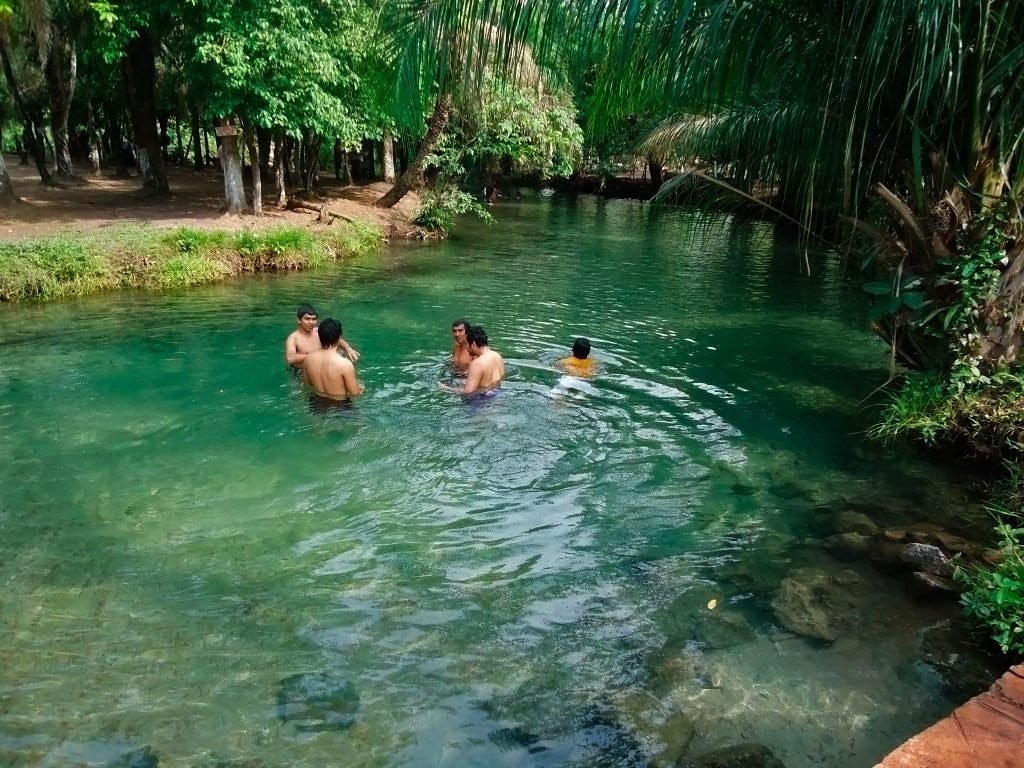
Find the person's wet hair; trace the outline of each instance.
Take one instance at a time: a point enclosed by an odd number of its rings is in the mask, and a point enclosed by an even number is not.
[[[452,322],[451,327],[454,331],[457,327],[462,326],[468,330],[471,324],[466,320],[461,318]]]
[[[322,348],[328,348],[337,344],[342,335],[342,326],[340,322],[333,318],[328,318],[319,323],[317,330]]]
[[[481,347],[488,345],[488,337],[486,332],[482,326],[469,326],[467,330],[467,342]]]
[[[301,318],[306,315],[309,315],[315,317],[317,316],[317,312],[312,306],[307,304],[303,304],[298,307],[296,314],[297,318]]]
[[[591,349],[591,342],[586,338],[580,337],[574,340],[572,348],[572,353],[575,358],[581,359],[585,359],[589,356]]]

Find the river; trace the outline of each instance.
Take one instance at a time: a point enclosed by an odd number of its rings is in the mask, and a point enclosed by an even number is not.
[[[766,744],[789,768],[865,766],[964,700],[933,662],[930,635],[939,631],[955,653],[966,652],[955,604],[915,601],[900,580],[861,562],[838,562],[823,549],[815,522],[830,510],[857,509],[883,526],[930,520],[953,526],[976,511],[940,468],[864,441],[864,397],[886,379],[887,351],[864,328],[865,301],[831,254],[809,253],[812,277],[799,275],[803,250],[765,225],[651,209],[637,202],[557,198],[496,205],[497,225],[466,222],[448,243],[394,246],[385,253],[320,272],[254,276],[182,294],[129,294],[0,309],[0,762],[14,766],[142,765],[255,768],[346,766],[646,766],[746,741]],[[298,303],[341,319],[367,392],[349,412],[325,414],[313,409],[281,357]],[[771,608],[778,583],[798,566],[841,575],[850,593],[850,629],[831,645],[787,633]],[[476,404],[445,393],[450,323],[460,316],[483,325],[509,368],[502,396]],[[589,336],[601,369],[596,379],[567,386],[552,365],[578,336]]]

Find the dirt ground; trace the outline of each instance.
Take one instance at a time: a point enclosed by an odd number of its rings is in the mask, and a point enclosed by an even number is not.
[[[63,229],[94,229],[116,224],[137,223],[165,228],[188,227],[229,230],[283,226],[309,226],[316,223],[317,215],[311,212],[279,210],[274,203],[273,181],[263,184],[264,217],[229,215],[223,212],[223,178],[218,169],[201,171],[173,166],[169,168],[170,196],[156,197],[142,193],[139,177],[116,178],[112,175],[93,177],[87,174],[52,187],[43,186],[33,165],[21,165],[17,155],[6,155],[7,164],[18,203],[0,210],[0,240],[42,237]],[[374,208],[373,204],[390,186],[383,182],[360,185],[340,186],[329,172],[321,175],[322,189],[308,202],[318,205],[326,203],[329,211],[376,225],[390,238],[417,237],[420,231],[410,223],[419,205],[415,195],[408,195],[393,209]],[[247,196],[251,196],[248,173],[246,179]]]

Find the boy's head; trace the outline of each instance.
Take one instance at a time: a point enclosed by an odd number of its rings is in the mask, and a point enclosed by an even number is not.
[[[580,359],[585,359],[589,356],[591,349],[590,341],[587,338],[581,337],[575,340],[572,347],[572,351],[573,357]]]
[[[327,349],[337,345],[342,335],[342,327],[340,322],[333,318],[327,318],[319,324],[317,331],[322,348]]]
[[[470,326],[466,333],[466,337],[472,352],[472,347],[483,347],[488,345],[488,337],[486,332],[482,326]]]

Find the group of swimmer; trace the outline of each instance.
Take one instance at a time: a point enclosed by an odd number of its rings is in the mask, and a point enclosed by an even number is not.
[[[357,378],[354,364],[360,357],[359,353],[342,338],[342,325],[336,318],[327,318],[318,323],[318,314],[311,305],[298,306],[296,317],[297,327],[285,340],[285,359],[290,366],[302,371],[303,380],[318,396],[332,400],[346,402],[363,393],[364,388]],[[502,355],[489,347],[488,335],[482,326],[470,324],[465,318],[452,322],[451,330],[453,342],[450,361],[456,375],[465,379],[461,387],[439,383],[440,389],[462,395],[489,395],[497,392],[506,373]],[[576,338],[572,348],[572,355],[558,361],[559,366],[572,376],[589,377],[596,373],[596,363],[590,356],[591,344],[586,338]]]

